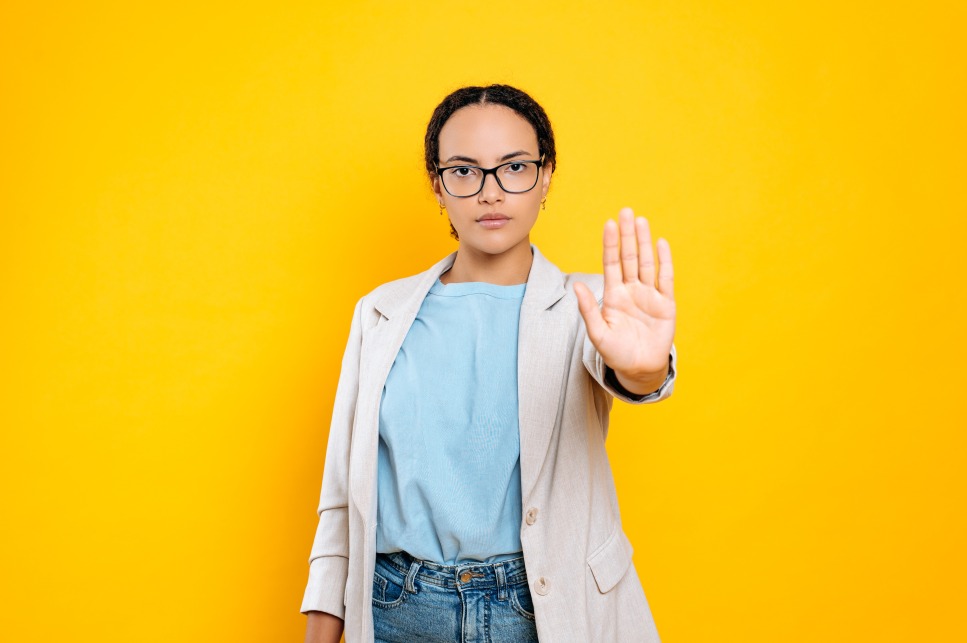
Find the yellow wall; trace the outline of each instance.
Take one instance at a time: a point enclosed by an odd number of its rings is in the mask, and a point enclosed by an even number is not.
[[[609,444],[636,563],[666,642],[966,641],[967,574],[964,241],[967,230],[964,15],[963,3],[735,2],[361,2],[7,3],[0,11],[0,261],[2,266],[0,420],[0,639],[7,641],[299,641],[304,621],[298,612],[314,525],[329,411],[353,302],[376,284],[423,269],[453,248],[421,171],[422,130],[436,101],[462,83],[517,83],[544,103],[559,133],[560,167],[533,240],[565,270],[597,270],[601,223],[627,203],[648,216],[676,251],[681,377],[675,398],[656,407],[617,410]]]

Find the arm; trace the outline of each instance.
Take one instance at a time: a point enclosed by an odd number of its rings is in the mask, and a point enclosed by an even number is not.
[[[338,383],[329,434],[320,500],[318,508],[319,520],[310,556],[310,573],[301,609],[303,613],[324,613],[341,621],[345,615],[344,595],[348,570],[349,548],[348,499],[348,477],[349,457],[358,388],[359,358],[362,334],[362,321],[360,317],[362,306],[361,300],[356,306]],[[325,618],[317,614],[308,620],[309,630],[316,631]]]
[[[609,220],[605,226],[603,244],[604,295],[599,302],[585,283],[576,283],[575,289],[581,314],[584,319],[593,360],[606,383],[632,401],[654,401],[670,394],[674,371],[674,351],[673,344],[676,312],[673,291],[673,272],[670,248],[665,239],[659,239],[657,246],[659,266],[656,270],[648,222],[642,217],[635,218],[628,208],[621,210],[618,226]]]
[[[314,611],[309,611],[307,615],[308,616],[305,643],[339,643],[342,635],[344,622],[342,619],[324,612]]]

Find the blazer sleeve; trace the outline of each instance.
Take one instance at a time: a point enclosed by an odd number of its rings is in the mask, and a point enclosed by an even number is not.
[[[642,395],[637,395],[626,390],[617,379],[614,371],[604,363],[603,358],[594,346],[587,334],[583,319],[580,322],[583,345],[583,363],[593,378],[609,393],[616,398],[628,403],[637,404],[658,402],[667,398],[672,394],[677,372],[677,359],[675,345],[672,346],[669,357],[669,372],[660,388],[654,392]],[[595,295],[599,306],[603,303],[603,280],[600,275],[575,275],[573,276],[587,284]]]
[[[321,611],[344,619],[345,613],[344,595],[348,571],[349,551],[348,499],[349,489],[348,471],[352,433],[358,392],[359,360],[362,334],[361,319],[362,299],[355,308],[349,336],[342,362],[330,427],[318,513],[319,520],[309,559],[310,566],[309,577],[300,612]]]

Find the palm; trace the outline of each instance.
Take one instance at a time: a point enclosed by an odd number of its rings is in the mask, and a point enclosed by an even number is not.
[[[658,265],[656,269],[647,220],[641,217],[635,218],[628,208],[621,210],[618,227],[611,220],[605,225],[603,246],[604,294],[600,308],[589,289],[581,283],[577,288],[580,311],[585,321],[589,338],[608,366],[631,379],[643,378],[666,368],[674,336],[676,311],[673,293],[673,273],[670,249],[666,241],[660,238],[657,245]]]

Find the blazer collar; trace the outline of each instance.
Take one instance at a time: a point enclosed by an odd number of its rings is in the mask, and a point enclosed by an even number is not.
[[[440,276],[452,266],[456,256],[456,251],[439,261],[427,270],[412,277],[391,282],[382,287],[373,304],[374,308],[387,319],[392,319],[400,314],[415,313],[419,308],[429,290]]]
[[[528,278],[523,302],[524,306],[532,306],[541,310],[547,310],[565,296],[564,275],[555,265],[545,258],[535,246],[531,245],[533,253],[533,262]]]
[[[381,291],[374,302],[374,308],[388,319],[401,314],[411,313],[415,314],[429,290],[440,276],[452,267],[457,253],[453,252],[422,273],[416,275],[411,279],[404,279],[389,283]],[[537,247],[532,244],[533,261],[527,280],[523,305],[543,310],[551,307],[565,295],[564,276],[556,266],[544,257]]]

